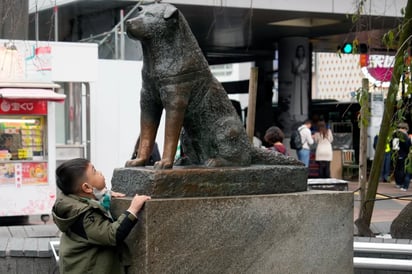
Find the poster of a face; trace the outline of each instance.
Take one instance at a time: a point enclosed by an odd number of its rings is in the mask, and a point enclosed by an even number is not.
[[[308,119],[309,99],[310,90],[309,86],[310,68],[310,56],[308,39],[303,37],[282,38],[279,45],[279,105],[280,113],[277,118],[279,124],[281,125],[286,136],[290,136],[291,131],[297,124],[301,124],[304,120]]]

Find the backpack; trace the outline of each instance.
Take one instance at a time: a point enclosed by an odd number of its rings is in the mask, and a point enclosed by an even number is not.
[[[291,149],[299,150],[302,149],[303,146],[301,137],[300,133],[300,129],[297,129],[293,131],[291,135],[290,144]]]

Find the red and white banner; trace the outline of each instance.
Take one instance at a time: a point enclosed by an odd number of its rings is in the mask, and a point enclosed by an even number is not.
[[[0,99],[0,114],[5,115],[25,115],[23,114],[30,115],[28,114],[35,115],[46,115],[47,113],[47,101],[39,100],[32,100],[34,101],[26,100],[12,100]]]

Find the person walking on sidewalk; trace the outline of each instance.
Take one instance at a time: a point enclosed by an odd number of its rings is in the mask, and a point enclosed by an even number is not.
[[[395,161],[396,161],[394,173],[396,185],[397,188],[399,188],[403,191],[407,191],[409,184],[410,176],[405,170],[405,161],[408,155],[411,144],[411,140],[408,135],[409,127],[407,123],[402,122],[398,124],[397,129],[393,135],[391,143],[391,147],[392,151],[395,155]]]
[[[306,167],[309,167],[310,157],[310,147],[314,142],[310,128],[311,128],[312,124],[311,120],[307,119],[298,129],[299,132],[301,137],[302,147],[301,149],[297,150],[297,155],[299,160],[304,163]]]
[[[385,182],[390,182],[391,160],[391,150],[390,145],[388,140],[385,145],[385,150],[384,159],[382,165],[380,180],[380,181]],[[378,140],[378,136],[377,134],[374,138],[373,147],[376,152],[376,148]]]

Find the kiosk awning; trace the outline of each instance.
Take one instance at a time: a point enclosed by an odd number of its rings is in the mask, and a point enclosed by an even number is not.
[[[56,93],[51,89],[29,88],[0,88],[0,98],[8,99],[13,100],[41,100],[59,102],[63,102],[67,96],[63,94]]]

